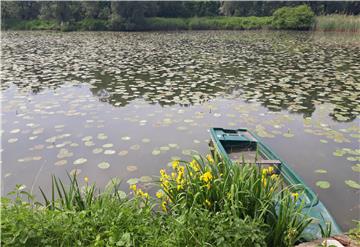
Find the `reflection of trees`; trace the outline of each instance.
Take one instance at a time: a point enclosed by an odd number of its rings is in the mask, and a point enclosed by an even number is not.
[[[155,33],[121,34],[121,38],[116,34],[103,35],[99,34],[64,35],[56,45],[56,49],[51,45],[39,47],[39,36],[24,36],[37,42],[26,42],[25,38],[20,36],[13,37],[17,42],[6,42],[4,56],[7,63],[2,65],[8,73],[3,76],[5,82],[2,86],[2,90],[6,90],[6,85],[14,84],[18,87],[36,94],[45,88],[55,89],[61,86],[65,80],[81,84],[88,83],[91,91],[95,97],[104,102],[121,107],[138,98],[144,99],[147,103],[165,106],[177,105],[186,106],[202,103],[223,95],[232,95],[248,101],[256,101],[272,111],[286,110],[312,116],[317,104],[330,103],[336,106],[330,115],[337,121],[352,121],[358,114],[355,86],[360,76],[358,70],[354,69],[360,59],[353,54],[360,54],[360,47],[347,45],[337,46],[337,42],[320,42],[309,33],[262,32],[191,32],[191,33],[161,34]],[[54,41],[54,37],[43,35],[48,44]],[[113,40],[121,39],[121,46],[113,46]],[[18,64],[21,68],[14,71],[11,64]],[[5,77],[16,78],[14,82]],[[25,54],[36,54],[30,57]],[[32,84],[32,79],[38,82]]]

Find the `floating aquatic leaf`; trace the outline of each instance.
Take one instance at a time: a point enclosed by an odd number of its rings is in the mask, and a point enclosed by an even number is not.
[[[97,154],[102,153],[103,149],[101,148],[96,148],[92,150],[92,153]]]
[[[214,113],[214,115],[212,116],[217,117],[221,117],[221,114],[219,113]]]
[[[75,165],[80,165],[85,163],[86,161],[87,163],[87,159],[85,158],[80,158],[76,160],[72,163]]]
[[[144,143],[149,143],[150,141],[151,140],[147,138],[143,138],[142,141]]]
[[[200,142],[200,141],[196,139],[192,141],[196,144],[199,144]]]
[[[129,147],[131,148],[129,149],[134,150],[139,150],[140,149],[140,145],[136,144]]]
[[[128,154],[128,151],[126,150],[122,150],[118,152],[119,157],[120,156],[124,156]]]
[[[14,129],[9,132],[12,133],[12,134],[20,132],[20,129]]]
[[[327,189],[330,188],[330,183],[326,181],[318,181],[317,183],[316,181],[316,186],[317,186],[323,189]]]
[[[114,150],[107,149],[109,150],[105,150],[104,153],[106,155],[111,155],[116,153],[116,151]]]
[[[10,138],[8,141],[8,143],[14,143],[18,141],[18,139],[16,138]]]
[[[355,164],[357,165],[352,166],[352,170],[355,172],[360,172],[360,164]]]
[[[127,171],[132,172],[136,171],[138,169],[137,166],[133,165],[130,165],[126,167]]]
[[[166,146],[163,146],[161,147],[160,148],[161,151],[166,151],[170,150],[170,148]]]
[[[67,164],[67,160],[60,160],[56,162],[55,161],[54,165],[59,166],[63,166]]]
[[[128,136],[121,137],[122,140],[127,141],[131,139],[129,136]]]
[[[323,139],[320,139],[320,142],[323,143],[328,143],[328,141]]]
[[[360,184],[352,180],[346,180],[345,183],[347,185],[351,188],[358,189],[360,189]]]
[[[173,161],[180,160],[182,159],[178,156],[172,156],[171,159]]]
[[[167,145],[171,148],[175,148],[178,147],[178,144],[169,144]]]
[[[315,170],[315,173],[327,173],[327,170],[322,169],[319,169]]]
[[[91,141],[87,141],[83,143],[85,144],[84,145],[88,147],[93,146],[96,144]]]
[[[100,169],[108,169],[110,166],[111,165],[107,162],[102,162],[97,165]]]
[[[151,182],[152,180],[153,179],[149,176],[142,176],[141,178],[140,176],[140,181],[144,183]]]
[[[160,154],[162,152],[159,150],[155,149],[152,151],[152,155],[156,155],[155,156]]]
[[[186,149],[187,150],[183,150],[182,153],[182,154],[187,155],[188,155],[188,156],[192,154],[192,150]]]
[[[287,138],[290,138],[294,136],[294,134],[290,133],[284,133],[283,136]]]
[[[136,184],[140,181],[139,180],[138,178],[131,178],[127,180],[127,183],[131,185]]]
[[[110,148],[114,146],[112,143],[108,143],[101,146],[104,148]]]
[[[106,140],[108,137],[103,133],[99,133],[97,136],[98,139],[101,140]]]

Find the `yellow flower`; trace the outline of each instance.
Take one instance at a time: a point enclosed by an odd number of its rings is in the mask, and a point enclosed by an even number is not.
[[[134,191],[135,193],[137,189],[136,184],[132,184],[134,185],[130,185],[130,189]]]
[[[156,194],[156,197],[160,199],[163,197],[163,193],[160,191],[159,190]]]
[[[205,201],[205,204],[209,207],[211,207],[211,203],[207,198]]]
[[[148,200],[149,198],[149,194],[147,193],[143,193],[142,196],[143,197]]]
[[[197,172],[200,170],[200,167],[197,161],[196,160],[192,160],[190,163],[190,165],[196,173]]]
[[[162,210],[165,212],[167,212],[167,206],[166,208],[167,202],[165,201],[164,200],[161,204]]]
[[[276,174],[272,174],[270,178],[274,180],[278,179],[279,176]]]
[[[270,166],[269,168],[268,166],[268,174],[273,174],[274,170],[274,167]]]
[[[268,170],[266,168],[262,170],[262,174],[263,176],[267,174],[268,172]]]
[[[264,187],[266,187],[267,181],[265,176],[263,174],[261,181]]]
[[[296,193],[292,193],[292,196],[296,202],[297,198],[298,200],[299,194],[295,192]]]
[[[172,179],[175,180],[176,178],[176,174],[177,173],[173,172],[171,174]]]
[[[88,179],[89,180],[87,176],[85,176],[84,179],[85,182],[88,183]]]
[[[177,190],[179,190],[183,189],[183,185],[182,184],[178,184],[177,186]]]
[[[210,163],[213,163],[214,161],[211,155],[212,154],[207,154],[206,157]]]
[[[213,179],[213,177],[210,171],[207,172],[202,175],[201,175],[200,179],[206,183],[207,183]]]
[[[162,180],[161,187],[162,187],[166,190],[170,189],[169,188],[170,184],[168,180],[164,180],[163,182]]]
[[[175,171],[178,167],[180,162],[177,160],[176,160],[172,162],[172,167]]]
[[[179,174],[180,173],[184,173],[185,169],[185,167],[184,166],[180,166],[179,164],[178,169]]]
[[[169,177],[164,169],[161,169],[160,172],[162,178],[168,179]]]

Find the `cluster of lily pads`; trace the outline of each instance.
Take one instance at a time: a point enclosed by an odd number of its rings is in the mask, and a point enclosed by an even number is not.
[[[92,167],[97,174],[126,173],[128,184],[150,181],[143,170],[145,166],[155,173],[159,164],[171,158],[177,160],[192,153],[192,149],[206,149],[208,139],[206,129],[216,126],[232,128],[249,127],[262,138],[280,140],[288,144],[304,135],[318,138],[320,152],[334,153],[334,160],[351,165],[346,168],[349,176],[359,175],[359,151],[357,147],[360,135],[359,120],[359,92],[357,86],[360,76],[359,44],[320,41],[305,33],[231,32],[213,32],[155,33],[92,33],[4,32],[2,38],[1,73],[3,141],[3,163],[7,180],[20,180],[25,176],[34,176],[42,170],[41,165],[45,163],[50,171],[68,170],[88,177]],[[314,184],[321,188],[330,188],[330,182],[325,180],[328,167],[306,167],[298,169],[312,169],[321,180]],[[352,188],[360,188],[356,180],[350,177],[341,181]],[[34,166],[32,173],[18,176],[20,170],[28,168]]]

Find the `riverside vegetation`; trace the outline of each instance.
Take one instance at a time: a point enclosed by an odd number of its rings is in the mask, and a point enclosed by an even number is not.
[[[63,246],[116,246],[257,246],[292,246],[301,239],[301,234],[311,220],[301,213],[304,203],[299,188],[284,186],[272,168],[263,169],[249,165],[236,166],[209,156],[204,158],[196,154],[191,162],[173,161],[171,171],[160,170],[159,189],[155,197],[150,196],[141,185],[131,184],[131,193],[127,195],[118,189],[119,179],[113,179],[101,194],[94,184],[90,185],[85,177],[85,185],[81,186],[75,175],[70,177],[70,186],[64,185],[62,181],[53,177],[50,198],[43,191],[44,203],[35,200],[33,196],[19,187],[11,193],[16,199],[2,198],[1,242],[5,246],[32,246],[36,244],[42,246],[52,245]]]
[[[326,31],[335,30],[359,31],[358,17],[345,15],[319,16],[315,18],[315,14],[332,14],[331,8],[322,7],[326,10],[320,11],[322,5],[313,3],[308,5],[294,5],[302,2],[271,4],[262,3],[269,11],[259,11],[260,6],[254,6],[247,3],[240,3],[226,2],[221,4],[217,2],[191,2],[187,3],[177,2],[165,4],[166,3],[144,2],[139,4],[114,2],[105,4],[93,3],[85,3],[79,4],[61,2],[57,3],[45,2],[40,5],[24,4],[18,6],[13,3],[5,3],[3,9],[2,29],[9,30],[50,30],[73,31],[134,31],[157,30],[243,30],[266,29],[297,30],[308,30],[313,28]],[[347,7],[335,6],[341,10],[352,14],[358,12],[356,4],[349,3]],[[174,12],[174,8],[180,9],[180,13]]]

